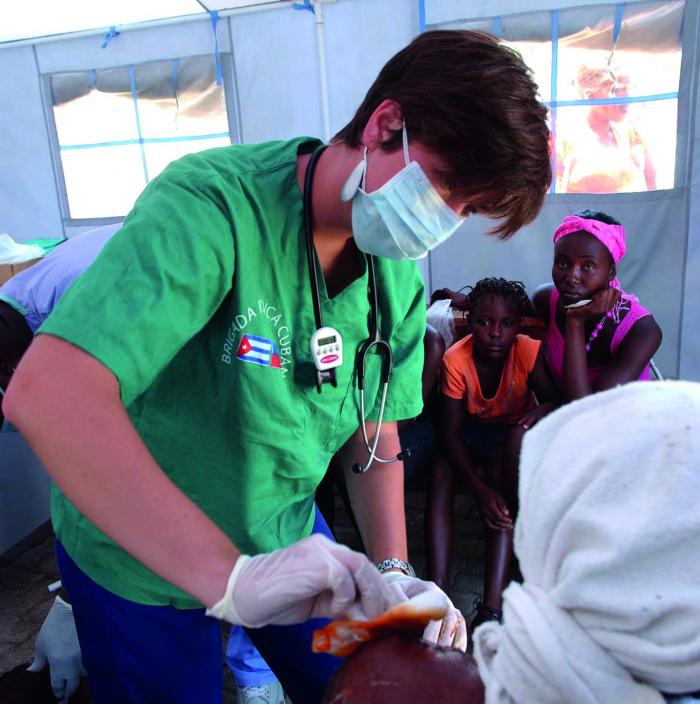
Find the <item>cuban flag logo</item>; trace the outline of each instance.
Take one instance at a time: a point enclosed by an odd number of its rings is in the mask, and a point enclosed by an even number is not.
[[[237,358],[243,361],[276,368],[281,368],[280,360],[275,343],[271,340],[247,334],[243,334],[236,353]]]

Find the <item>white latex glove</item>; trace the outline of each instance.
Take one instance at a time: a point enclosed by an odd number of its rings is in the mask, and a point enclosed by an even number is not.
[[[298,623],[317,617],[336,618],[343,616],[356,619],[369,619],[377,616],[400,601],[370,561],[362,554],[335,543],[321,535],[313,535],[285,548],[255,556],[240,555],[231,573],[224,596],[208,610],[207,614],[235,624],[256,628],[270,624],[283,625]]]
[[[424,592],[435,591],[444,595],[448,603],[448,614],[440,621],[430,621],[423,634],[424,639],[442,646],[450,646],[465,652],[468,644],[468,639],[465,619],[459,610],[455,608],[448,596],[434,583],[409,576],[399,571],[382,572],[382,577],[404,601]]]
[[[27,671],[39,672],[49,665],[51,685],[56,697],[63,700],[71,696],[78,686],[80,677],[87,674],[82,664],[80,649],[71,605],[66,603],[60,596],[56,596],[54,603],[43,623],[36,640],[34,659]]]

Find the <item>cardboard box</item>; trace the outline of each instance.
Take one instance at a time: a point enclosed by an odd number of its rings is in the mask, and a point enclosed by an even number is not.
[[[17,264],[0,264],[0,286],[2,285],[16,274],[28,268],[41,259],[39,258]]]

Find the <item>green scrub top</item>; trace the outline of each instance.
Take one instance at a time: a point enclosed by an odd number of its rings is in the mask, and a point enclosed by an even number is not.
[[[331,458],[359,426],[359,399],[353,367],[356,350],[368,336],[367,271],[331,299],[321,281],[321,302],[325,324],[339,329],[344,341],[344,363],[338,371],[338,388],[326,384],[318,395],[309,341],[315,328],[304,237],[302,200],[296,177],[297,154],[311,151],[319,141],[300,137],[292,141],[233,146],[194,154],[176,161],[148,185],[122,227],[93,264],[63,298],[39,332],[60,337],[88,352],[115,374],[129,416],[161,469],[248,555],[284,547],[310,534],[314,518],[314,494]],[[407,419],[420,413],[425,311],[424,286],[415,262],[376,259],[380,330],[393,347],[394,365],[385,408],[385,420]],[[51,510],[56,534],[79,567],[100,585],[126,599],[146,604],[169,604],[179,608],[194,608],[202,605],[135,560],[98,529],[54,485]],[[376,419],[379,402],[380,356],[370,353],[365,388],[369,419]]]

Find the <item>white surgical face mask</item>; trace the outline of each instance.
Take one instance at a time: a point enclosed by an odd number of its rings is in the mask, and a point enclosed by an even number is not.
[[[364,172],[361,186],[355,190],[352,196],[352,228],[357,247],[364,252],[393,259],[419,259],[425,257],[429,251],[452,235],[465,218],[458,216],[443,200],[418,163],[409,159],[406,129],[403,125],[403,146],[405,166],[379,189],[370,193],[364,190]],[[350,199],[344,194],[343,199]],[[345,186],[342,192],[347,193]]]

